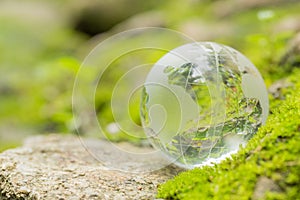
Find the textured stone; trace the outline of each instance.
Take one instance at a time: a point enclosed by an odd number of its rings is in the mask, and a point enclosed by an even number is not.
[[[254,192],[252,198],[254,200],[263,199],[265,198],[265,194],[269,191],[275,192],[279,193],[282,192],[279,186],[272,180],[266,177],[263,176],[259,178],[256,184]]]
[[[158,185],[177,174],[181,170],[173,166],[169,166],[162,169],[151,172],[139,173],[134,173],[112,170],[102,164],[93,157],[82,145],[83,140],[86,145],[93,144],[93,148],[98,148],[96,152],[110,152],[108,142],[104,141],[87,139],[81,140],[74,136],[48,135],[29,138],[22,147],[6,151],[0,154],[0,199],[64,199],[154,199]],[[128,162],[132,162],[130,166],[140,166],[133,158],[128,157]],[[127,148],[131,148],[136,149],[136,147],[126,143]],[[115,152],[111,150],[111,155]],[[159,159],[154,157],[153,159]]]

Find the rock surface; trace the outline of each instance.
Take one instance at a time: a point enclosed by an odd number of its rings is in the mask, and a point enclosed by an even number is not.
[[[145,199],[155,199],[156,192],[158,185],[177,174],[182,170],[171,165],[155,171],[135,173],[124,171],[113,170],[105,166],[93,157],[89,151],[81,144],[83,140],[87,146],[93,145],[93,148],[97,148],[97,152],[103,152],[103,154],[109,154],[118,163],[118,159],[113,149],[110,153],[108,142],[98,140],[82,139],[80,140],[74,136],[48,135],[50,136],[39,136],[28,139],[22,147],[6,151],[0,154],[0,199],[41,199],[45,200],[50,199]],[[131,166],[140,166],[141,160],[136,160],[132,157],[122,159],[127,159]],[[131,148],[138,152],[138,148],[142,149],[142,147],[136,147],[126,143],[127,148]],[[159,157],[153,157],[153,161],[161,162]]]
[[[256,184],[254,192],[252,198],[253,200],[257,200],[262,199],[264,198],[266,193],[270,191],[275,192],[282,192],[280,187],[271,179],[268,178],[264,176],[263,176],[259,178]]]

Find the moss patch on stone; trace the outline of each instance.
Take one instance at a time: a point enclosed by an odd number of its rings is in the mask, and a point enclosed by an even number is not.
[[[284,100],[271,99],[271,111],[266,124],[260,128],[256,135],[250,140],[246,147],[242,149],[230,159],[226,160],[220,164],[210,167],[197,168],[189,171],[183,172],[173,179],[160,186],[158,192],[158,197],[168,199],[220,199],[224,200],[228,199],[232,200],[237,199],[300,199],[300,71],[298,70],[288,79],[293,85],[283,90]]]

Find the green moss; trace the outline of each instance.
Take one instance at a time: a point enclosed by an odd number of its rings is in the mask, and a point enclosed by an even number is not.
[[[262,177],[266,177],[276,184],[277,190],[267,191],[264,195],[263,199],[300,199],[300,128],[300,70],[292,74],[295,74],[288,79],[293,82],[293,86],[284,91],[286,99],[282,101],[273,99],[273,103],[271,109],[271,113],[266,124],[260,128],[256,135],[250,140],[247,146],[239,151],[232,159],[228,159],[218,165],[211,167],[196,168],[196,169],[184,172],[159,187],[158,197],[169,199],[249,199],[253,198],[258,180]]]

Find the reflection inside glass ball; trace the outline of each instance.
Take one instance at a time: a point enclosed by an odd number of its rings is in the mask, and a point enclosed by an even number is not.
[[[268,96],[264,82],[260,74],[253,64],[243,55],[230,47],[210,42],[192,43],[181,46],[164,55],[153,67],[147,77],[143,88],[140,111],[143,127],[150,141],[155,148],[159,149],[176,164],[186,168],[190,168],[217,163],[233,154],[250,139],[257,130],[266,120],[268,113]]]

